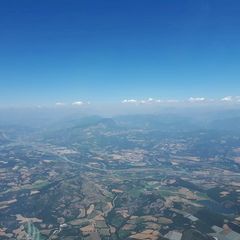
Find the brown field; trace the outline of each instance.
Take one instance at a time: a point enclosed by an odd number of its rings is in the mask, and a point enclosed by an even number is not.
[[[157,240],[159,236],[159,232],[158,231],[150,230],[146,230],[140,233],[135,234],[131,236],[129,237],[133,239],[144,240]]]

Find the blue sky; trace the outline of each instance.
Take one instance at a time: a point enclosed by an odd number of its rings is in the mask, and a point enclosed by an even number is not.
[[[235,96],[240,95],[240,0],[201,0],[197,1],[187,0],[123,0],[119,1],[107,0],[103,1],[79,0],[11,0],[13,1],[0,1],[0,105],[15,105],[50,104],[57,102],[87,101],[96,102],[118,102],[124,99],[141,99],[151,97],[159,99],[186,99],[191,97],[220,98],[226,96]]]

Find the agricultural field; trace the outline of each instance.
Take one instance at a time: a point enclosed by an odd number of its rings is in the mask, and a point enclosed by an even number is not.
[[[240,155],[240,138],[232,132],[227,134],[204,132],[199,130],[185,129],[176,133],[175,128],[166,131],[156,126],[143,125],[149,127],[132,126],[130,120],[127,125],[118,119],[107,119],[95,118],[88,124],[79,122],[76,126],[60,126],[39,132],[29,133],[24,138],[16,137],[11,138],[0,146],[0,239],[6,240],[21,239],[33,239],[40,240],[59,239],[118,240],[135,239],[156,240],[161,239],[178,240],[206,240],[215,239],[226,231],[238,237],[240,233],[240,167],[237,162]]]

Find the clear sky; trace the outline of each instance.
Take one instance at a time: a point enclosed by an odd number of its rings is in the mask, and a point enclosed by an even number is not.
[[[96,102],[120,101],[124,99],[140,98],[181,99],[192,97],[218,98],[231,95],[235,96],[240,95],[240,0],[234,0],[94,0],[1,0],[0,5],[0,105],[6,105],[51,104],[57,102],[87,101]]]

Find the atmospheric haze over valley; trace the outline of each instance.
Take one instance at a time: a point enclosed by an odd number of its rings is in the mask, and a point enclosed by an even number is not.
[[[102,116],[84,112],[80,109],[70,110],[28,109],[19,114],[19,109],[0,110],[4,116],[0,122],[0,213],[0,239],[7,239],[177,239],[189,240],[196,239],[239,239],[240,233],[239,225],[240,217],[240,129],[239,125],[240,110],[235,107],[210,108],[193,106],[189,108],[162,108],[156,113],[137,113]]]

